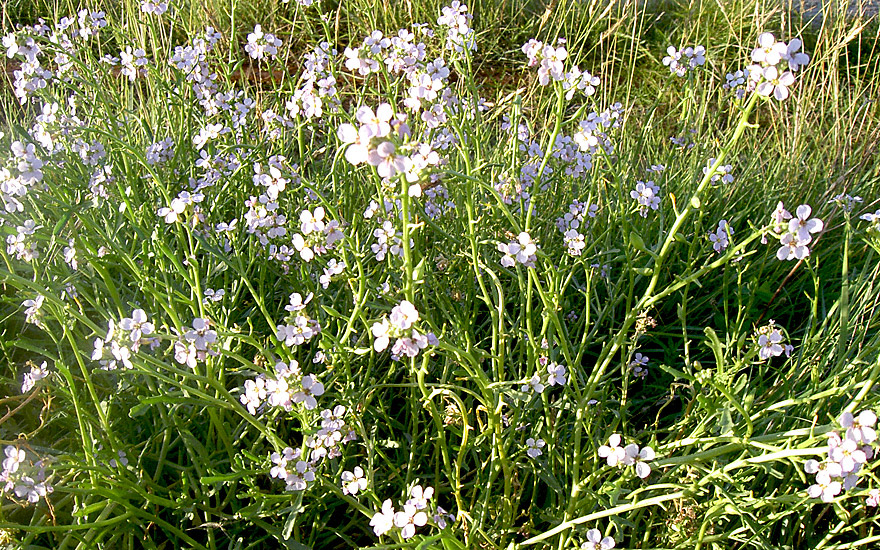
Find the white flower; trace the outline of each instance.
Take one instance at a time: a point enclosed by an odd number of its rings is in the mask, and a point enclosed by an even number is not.
[[[868,460],[865,452],[858,448],[857,443],[851,439],[846,439],[841,444],[830,449],[829,454],[829,459],[840,464],[842,474],[854,473]]]
[[[395,512],[391,500],[389,498],[383,502],[382,510],[373,515],[369,525],[373,527],[374,532],[377,536],[381,536],[391,530],[394,525]]]
[[[598,450],[599,457],[606,458],[608,466],[615,466],[620,463],[625,459],[626,455],[624,448],[620,447],[621,443],[621,436],[618,434],[612,434],[609,439],[609,445],[602,445]]]
[[[353,470],[353,472],[345,471],[341,474],[342,488],[344,494],[349,495],[355,495],[360,491],[366,490],[368,483],[364,476],[363,468],[356,466]]]
[[[323,207],[319,206],[315,208],[313,213],[307,210],[302,211],[300,215],[301,226],[301,230],[304,235],[307,235],[313,232],[319,232],[324,230],[325,224],[323,220],[325,213]]]
[[[401,535],[404,539],[408,539],[415,535],[415,530],[417,526],[424,526],[427,522],[427,514],[421,511],[417,511],[416,507],[410,504],[404,504],[404,510],[394,513],[393,520],[396,527],[401,528]]]
[[[582,543],[581,548],[583,550],[609,550],[615,547],[615,540],[611,537],[602,537],[601,532],[597,529],[590,529],[587,533],[587,542]]]
[[[32,365],[30,371],[25,373],[20,392],[25,393],[29,391],[34,387],[36,382],[47,377],[49,373],[48,372],[47,364],[44,360],[40,366]]]
[[[10,445],[5,448],[4,452],[6,456],[2,463],[3,471],[10,473],[15,473],[19,468],[20,464],[22,464],[26,458],[26,454],[24,450]]]
[[[317,407],[317,401],[314,396],[321,396],[324,392],[324,387],[322,383],[318,381],[314,374],[303,376],[301,383],[303,391],[295,393],[292,397],[292,402],[302,402],[307,410],[311,410]]]
[[[406,501],[406,504],[414,506],[416,509],[421,510],[427,508],[429,500],[433,497],[434,491],[433,487],[427,487],[423,489],[421,485],[415,485],[410,492],[411,498]]]
[[[419,314],[413,305],[413,304],[406,300],[405,300],[393,308],[389,319],[392,325],[393,326],[401,330],[409,330],[412,326],[419,318]]]
[[[789,221],[789,232],[795,234],[799,240],[805,244],[811,242],[811,234],[821,232],[824,226],[823,222],[816,218],[810,219],[811,209],[809,205],[805,204],[799,206],[796,211],[796,217]]]
[[[646,447],[640,450],[637,444],[631,443],[624,448],[625,456],[622,461],[625,465],[634,465],[637,476],[643,479],[649,476],[652,468],[647,463],[655,458],[655,453],[651,447]]]
[[[543,454],[541,450],[546,444],[544,440],[540,439],[528,438],[526,441],[527,451],[527,455],[532,458],[536,458]]]
[[[547,366],[548,378],[548,383],[550,386],[559,385],[563,386],[567,383],[566,373],[566,369],[564,365],[562,365],[552,362]]]
[[[754,49],[751,56],[753,62],[767,66],[773,66],[778,64],[787,53],[787,48],[783,42],[777,42],[772,34],[764,32],[758,38],[759,47]]]
[[[391,326],[387,318],[385,318],[380,322],[374,323],[372,326],[371,331],[375,339],[374,344],[374,348],[376,352],[381,352],[388,347],[390,340],[390,334]]]
[[[797,234],[788,232],[782,235],[780,242],[780,247],[777,252],[777,257],[780,261],[797,259],[801,260],[810,255],[810,252],[808,247],[809,241],[803,241],[798,238]]]
[[[541,380],[541,377],[536,373],[525,385],[521,386],[520,391],[525,392],[532,391],[536,393],[541,393],[544,391],[545,387]]]

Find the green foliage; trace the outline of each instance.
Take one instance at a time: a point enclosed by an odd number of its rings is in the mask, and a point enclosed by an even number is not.
[[[808,495],[807,459],[822,459],[844,412],[878,411],[880,231],[860,215],[877,211],[880,68],[870,21],[827,15],[820,27],[769,2],[480,2],[469,4],[477,51],[454,52],[437,20],[444,2],[319,2],[310,7],[270,0],[172,2],[173,13],[150,16],[131,0],[103,5],[109,25],[91,38],[65,43],[19,28],[41,45],[44,64],[58,75],[23,104],[4,90],[1,177],[4,181],[3,248],[0,342],[6,388],[0,442],[25,454],[15,486],[25,471],[55,490],[34,495],[4,488],[0,542],[24,548],[480,548],[579,547],[597,528],[623,548],[868,548],[880,537],[868,491],[879,488],[872,459],[862,466],[859,483],[828,503]],[[426,22],[424,64],[442,55],[452,73],[438,85],[457,99],[437,103],[446,120],[435,127],[403,104],[411,83],[383,62],[368,76],[344,67],[344,51],[377,29],[388,36]],[[740,101],[722,87],[726,74],[744,67],[761,31],[786,41],[801,36],[810,61],[783,102],[749,93]],[[351,164],[342,124],[361,125],[356,110],[385,102],[408,114],[409,128],[366,139],[374,155],[383,139],[412,162],[419,143],[431,143],[443,161],[383,179],[379,167]],[[531,38],[567,48],[566,71],[574,64],[600,78],[595,93],[566,98],[561,81],[542,87],[520,48]],[[823,224],[802,261],[780,261],[771,215],[781,200],[791,212],[804,203]],[[377,538],[373,525],[387,498],[399,512],[416,485],[435,491],[414,537],[396,527]],[[325,70],[336,78],[319,117],[306,111],[307,56],[324,39],[339,50]],[[13,1],[3,8],[4,28],[76,14],[79,3]],[[194,44],[210,24],[220,36],[202,60],[214,84],[197,90],[175,47]],[[507,125],[527,124],[535,146],[547,153],[561,136],[592,164],[579,173],[569,159],[531,154]],[[655,451],[650,474],[606,459],[612,435]],[[667,47],[706,46],[706,66],[677,78],[661,63]],[[557,225],[576,200],[597,209],[581,217],[582,250],[571,255]],[[252,59],[243,49],[256,24],[283,40],[276,58]],[[101,58],[142,47],[149,64],[133,79]],[[660,188],[659,208],[638,207],[630,192],[648,178]],[[319,208],[344,236],[336,241],[302,226]],[[728,248],[715,251],[709,238],[723,218],[730,229]],[[407,355],[398,338],[430,335],[438,338]],[[22,392],[22,377],[46,361],[48,376]],[[10,191],[28,167],[42,173],[21,192]],[[713,183],[713,170],[731,164],[734,183]],[[291,403],[267,402],[282,382],[290,386]],[[345,484],[358,466],[367,486],[353,493]],[[608,122],[589,135],[579,123],[590,115]],[[406,300],[420,315],[397,330]],[[320,241],[309,258],[292,235]],[[131,337],[139,308],[152,325]],[[791,349],[765,356],[775,335]],[[849,211],[841,193],[865,198]],[[15,142],[37,144],[28,158]],[[164,158],[153,146],[170,137]],[[40,109],[55,102],[55,117]]]

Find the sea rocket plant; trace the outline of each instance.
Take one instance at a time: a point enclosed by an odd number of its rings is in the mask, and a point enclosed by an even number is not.
[[[790,96],[789,88],[795,83],[794,73],[805,66],[809,61],[809,55],[799,51],[802,45],[801,39],[794,38],[788,45],[784,42],[777,42],[771,33],[762,33],[758,38],[759,46],[752,51],[751,58],[754,63],[748,67],[750,84],[760,96],[773,97],[782,102]]]
[[[807,492],[810,498],[817,498],[828,503],[843,491],[850,491],[860,482],[859,474],[863,466],[875,456],[873,445],[877,438],[874,426],[877,420],[876,414],[870,410],[865,410],[856,415],[850,412],[843,413],[839,419],[840,426],[845,429],[844,439],[836,431],[828,432],[828,445],[827,458],[821,462],[811,459],[805,463],[804,468],[807,473],[816,474],[815,483],[808,488]]]
[[[439,342],[433,332],[427,332],[423,334],[419,331],[416,325],[419,319],[419,313],[410,301],[404,300],[392,309],[391,315],[372,325],[371,332],[375,339],[373,347],[375,351],[380,352],[386,349],[390,343],[391,339],[396,339],[391,351],[393,359],[403,356],[412,358],[429,345],[436,346]]]
[[[647,462],[653,460],[657,455],[651,447],[640,448],[637,444],[631,443],[622,448],[622,437],[618,434],[611,434],[608,445],[602,445],[598,450],[598,455],[606,460],[608,466],[617,467],[633,466],[638,477],[644,479],[650,475],[651,469]]]
[[[496,249],[504,255],[500,261],[501,265],[505,267],[512,267],[519,263],[530,268],[534,268],[537,260],[536,254],[538,247],[527,232],[522,232],[516,237],[516,241],[505,244],[499,242]]]
[[[671,72],[679,77],[683,77],[689,72],[705,64],[705,50],[704,46],[688,47],[678,51],[674,46],[669,46],[667,50],[667,55],[662,60],[663,66],[668,66]]]

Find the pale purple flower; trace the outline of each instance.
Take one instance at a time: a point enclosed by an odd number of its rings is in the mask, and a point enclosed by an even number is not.
[[[874,428],[877,418],[876,414],[870,410],[864,410],[856,417],[850,412],[846,412],[841,415],[840,422],[841,426],[846,429],[846,437],[853,440],[857,443],[872,444],[877,438],[877,434]]]
[[[609,550],[614,548],[615,542],[613,538],[609,536],[603,538],[600,531],[597,529],[591,529],[586,533],[587,541],[581,544],[581,550]]]
[[[841,492],[842,486],[840,482],[831,480],[831,477],[827,471],[820,470],[816,475],[816,483],[808,488],[807,492],[810,498],[820,498],[825,502],[829,502],[833,500],[835,496]]]
[[[766,360],[772,357],[778,356],[782,354],[784,350],[780,343],[782,340],[782,334],[776,329],[771,329],[769,334],[762,334],[759,336],[758,343],[760,348],[759,355],[762,360]]]
[[[788,45],[785,54],[782,55],[782,59],[787,61],[791,71],[797,71],[804,66],[809,63],[810,58],[806,53],[798,52],[802,45],[802,41],[797,38],[793,38]]]

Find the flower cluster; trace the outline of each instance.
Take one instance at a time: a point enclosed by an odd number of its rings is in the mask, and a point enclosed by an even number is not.
[[[652,468],[647,462],[653,460],[656,456],[654,450],[650,447],[639,448],[637,444],[631,443],[622,448],[622,437],[618,434],[611,434],[608,445],[602,445],[598,450],[599,456],[606,459],[607,464],[612,467],[617,467],[634,466],[636,474],[643,479],[649,476]]]
[[[28,459],[28,454],[24,449],[9,444],[4,450],[5,457],[2,463],[2,471],[0,471],[0,484],[2,484],[2,492],[7,493],[21,499],[25,499],[30,503],[35,503],[54,491],[53,486],[47,481],[46,466],[43,460],[39,460],[35,463]]]
[[[574,200],[569,206],[565,214],[556,220],[557,229],[562,232],[567,252],[572,256],[579,256],[585,247],[585,235],[583,234],[589,226],[591,218],[595,218],[598,211],[598,205],[594,204],[590,204]]]
[[[587,96],[595,95],[596,87],[600,83],[599,79],[588,72],[582,72],[576,65],[567,73],[563,62],[569,57],[564,45],[564,40],[560,40],[557,48],[534,39],[532,39],[522,46],[521,51],[528,57],[528,67],[538,66],[538,78],[540,85],[545,86],[549,85],[551,81],[561,81],[566,94],[566,99],[571,100],[576,92],[580,91]]]
[[[743,99],[748,91],[748,87],[750,72],[748,68],[744,70],[738,70],[732,73],[728,73],[726,76],[726,81],[723,88],[732,92],[737,99]]]
[[[19,199],[27,195],[28,189],[43,179],[43,162],[36,154],[36,146],[32,143],[24,143],[20,141],[14,141],[10,146],[11,157],[7,159],[5,166],[0,163],[0,199],[3,203],[5,210],[10,213],[24,211],[24,206]]]
[[[795,217],[784,208],[784,204],[780,201],[772,216],[771,232],[779,238],[780,246],[776,255],[780,261],[797,259],[801,260],[810,255],[809,245],[812,241],[812,234],[821,232],[824,227],[822,220],[815,218],[810,218],[812,211],[811,207],[806,204],[798,206]]]
[[[767,97],[772,96],[781,102],[790,96],[788,88],[794,84],[795,80],[794,73],[805,66],[809,61],[809,55],[799,51],[802,45],[801,39],[794,38],[788,45],[784,42],[777,42],[772,33],[762,33],[758,38],[759,46],[752,51],[751,58],[753,64],[748,67],[750,86],[754,86],[756,91],[759,95]]]
[[[28,262],[36,260],[40,257],[40,251],[37,246],[37,242],[34,236],[36,230],[41,228],[33,220],[29,219],[24,221],[22,225],[16,226],[16,233],[7,235],[7,253],[20,260]]]
[[[285,104],[288,115],[292,118],[303,116],[308,119],[322,118],[325,108],[335,113],[340,102],[336,88],[336,79],[331,70],[333,58],[337,55],[337,51],[328,42],[322,42],[305,56],[304,70],[300,80],[302,84]],[[273,113],[271,117],[284,126],[294,126],[291,122]]]
[[[630,192],[631,198],[635,200],[639,209],[639,214],[643,217],[647,217],[649,210],[658,210],[660,202],[660,187],[651,179],[646,181],[637,181],[635,189]]]
[[[174,358],[178,363],[186,365],[193,370],[199,362],[204,362],[208,356],[216,356],[220,353],[215,349],[218,338],[218,333],[210,327],[212,323],[206,319],[198,317],[193,320],[192,324],[174,344]]]
[[[688,47],[682,50],[678,50],[672,46],[667,47],[667,55],[662,60],[663,66],[668,66],[671,72],[679,77],[683,77],[689,72],[705,64],[705,48],[699,45],[695,47]]]
[[[731,173],[732,169],[732,165],[719,165],[712,173],[710,179],[712,183],[717,183],[720,179],[721,183],[728,184],[732,183],[734,179]],[[716,158],[709,158],[706,165],[702,170],[704,175],[708,175],[716,161]]]
[[[501,265],[505,267],[512,267],[519,263],[527,267],[534,268],[537,260],[536,254],[538,247],[531,237],[527,232],[521,232],[516,238],[516,240],[508,243],[509,244],[498,243],[497,250],[504,255],[500,261]]]
[[[287,411],[292,411],[294,403],[302,403],[305,409],[312,410],[317,407],[316,397],[324,394],[324,387],[314,374],[302,375],[298,362],[292,359],[289,364],[280,361],[275,365],[276,375],[273,379],[261,374],[250,380],[245,381],[244,388],[240,396],[240,402],[245,405],[250,413],[255,415],[264,405],[281,408]]]
[[[340,457],[342,453],[341,447],[348,443],[357,439],[355,432],[344,420],[347,410],[343,405],[337,405],[332,409],[325,409],[320,414],[320,430],[304,439],[304,448],[293,449],[287,446],[281,453],[273,452],[269,457],[273,465],[270,470],[270,476],[285,481],[287,491],[303,491],[308,488],[308,484],[316,480],[316,471],[325,458],[329,460]],[[361,477],[354,475],[350,481],[361,491],[367,487],[361,470]]]
[[[730,245],[730,238],[733,234],[733,230],[728,224],[727,220],[722,219],[718,223],[718,225],[714,232],[710,232],[708,236],[714,250],[719,253],[725,250]]]
[[[863,198],[859,196],[853,196],[846,193],[841,193],[833,196],[831,200],[841,205],[846,212],[850,212],[859,204],[863,203]]]
[[[442,184],[436,184],[423,190],[425,198],[424,205],[425,215],[434,220],[444,216],[452,214],[456,207],[455,202],[451,199],[447,188]],[[431,180],[432,184],[439,181],[432,173]]]
[[[565,366],[554,362],[548,362],[548,357],[541,357],[539,363],[544,371],[543,373],[536,373],[524,384],[520,388],[522,392],[526,392],[543,393],[547,386],[553,387],[557,385],[564,386],[567,382],[567,370]]]
[[[300,213],[300,233],[295,233],[292,238],[293,247],[298,251],[303,261],[310,262],[317,255],[323,255],[329,250],[334,248],[335,243],[343,238],[344,234],[339,228],[339,222],[335,220],[324,222],[325,211],[323,207],[319,206],[312,211],[304,210]]]
[[[469,50],[474,51],[477,49],[476,42],[474,38],[476,32],[469,26],[473,16],[468,11],[468,7],[458,0],[453,0],[450,5],[443,8],[441,12],[441,16],[437,19],[437,24],[442,27],[446,27],[446,48],[458,54],[463,54]]]
[[[875,453],[872,444],[877,440],[877,434],[874,428],[877,420],[876,414],[870,410],[864,410],[857,415],[847,412],[843,413],[839,420],[841,427],[846,431],[842,439],[838,432],[829,432],[828,437],[828,447],[827,456],[822,462],[812,459],[805,462],[805,472],[816,475],[814,484],[806,490],[810,498],[819,498],[825,502],[829,502],[843,490],[847,491],[855,487],[859,481],[859,473],[863,465],[873,458]]]
[[[262,33],[261,25],[257,24],[254,28],[253,32],[248,35],[245,50],[252,59],[261,60],[265,57],[275,59],[282,42],[274,35],[270,33]]]
[[[304,298],[298,293],[294,292],[290,295],[289,302],[284,309],[289,312],[283,323],[276,326],[276,339],[290,347],[304,345],[320,332],[321,328],[318,321],[311,318],[305,310],[307,305],[313,297],[311,293]]]
[[[38,381],[48,377],[49,373],[46,361],[44,361],[38,366],[28,361],[30,367],[29,371],[25,372],[22,382],[21,391],[23,393],[30,391],[35,386]]]
[[[428,177],[432,168],[441,162],[440,157],[426,144],[415,142],[395,143],[400,139],[410,136],[410,127],[405,123],[407,116],[403,113],[395,114],[391,104],[383,103],[378,106],[375,112],[368,106],[361,106],[354,115],[359,127],[346,123],[340,125],[337,131],[338,138],[346,147],[345,157],[353,165],[365,163],[375,167],[380,177],[389,181],[399,174],[404,174],[410,184],[409,191],[410,196],[420,196],[422,191],[419,181]]]
[[[417,527],[425,526],[429,520],[428,515],[433,507],[432,523],[442,530],[446,525],[445,517],[447,512],[441,507],[432,505],[431,501],[434,491],[433,487],[427,487],[423,489],[421,485],[415,485],[410,491],[410,498],[404,503],[402,511],[395,511],[391,499],[384,500],[381,511],[375,513],[370,523],[376,535],[380,537],[395,528],[400,529],[400,534],[403,539],[408,539],[414,536]]]
[[[108,323],[108,331],[105,338],[95,338],[92,360],[98,361],[102,368],[106,370],[127,369],[133,368],[131,361],[132,354],[137,353],[142,345],[148,345],[152,347],[158,345],[158,339],[150,336],[154,331],[154,325],[148,319],[146,312],[141,309],[135,309],[130,317],[122,318],[117,325],[111,318]]]
[[[373,347],[378,352],[385,350],[392,339],[396,339],[391,351],[392,356],[395,360],[402,356],[416,357],[420,351],[429,345],[436,346],[439,342],[433,332],[422,333],[416,328],[416,324],[419,319],[419,313],[411,302],[404,300],[393,308],[390,315],[372,325],[371,332],[375,339]]]

